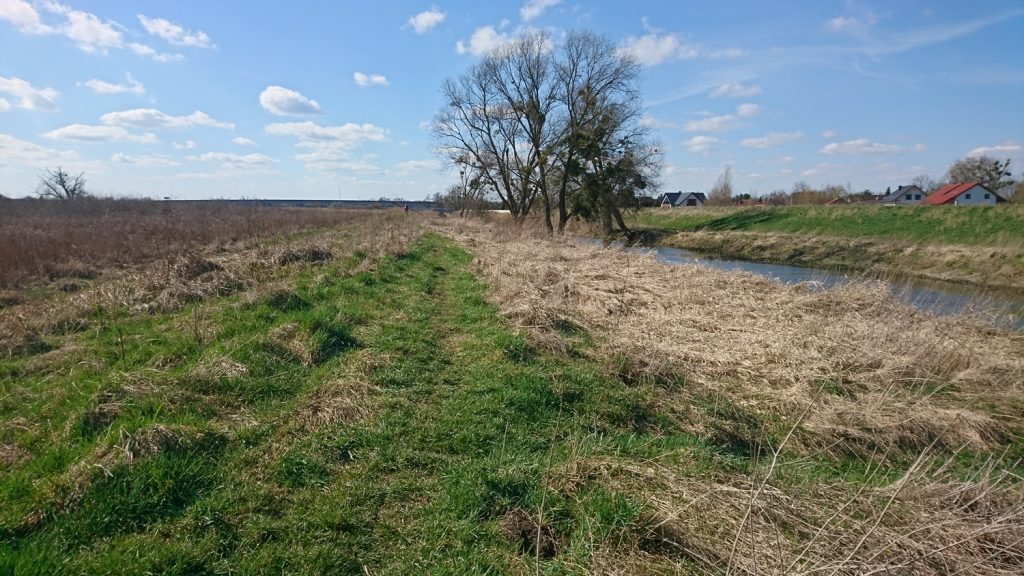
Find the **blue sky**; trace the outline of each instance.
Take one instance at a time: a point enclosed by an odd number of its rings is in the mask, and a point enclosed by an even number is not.
[[[440,84],[464,71],[485,51],[523,30],[547,29],[556,39],[567,30],[586,29],[609,35],[644,64],[642,89],[649,122],[666,151],[662,189],[706,191],[726,165],[732,165],[735,192],[766,193],[801,181],[876,190],[907,183],[918,174],[941,177],[951,162],[964,155],[985,153],[1012,160],[1015,177],[1024,171],[1024,4],[1018,0],[861,2],[757,1],[706,2],[526,0],[518,2],[265,2],[0,0],[0,195],[30,196],[43,168],[58,166],[84,173],[96,194],[181,198],[423,198],[456,181],[433,152],[428,125],[441,104]]]

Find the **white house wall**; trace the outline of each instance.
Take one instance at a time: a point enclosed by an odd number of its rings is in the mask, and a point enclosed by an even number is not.
[[[957,196],[953,202],[957,205],[973,206],[978,205],[993,205],[997,202],[995,194],[980,186],[975,186]],[[987,194],[988,198],[984,198]]]
[[[919,191],[914,192],[904,193],[899,195],[894,204],[903,205],[912,205],[921,204],[927,195]],[[912,198],[908,198],[909,195]]]

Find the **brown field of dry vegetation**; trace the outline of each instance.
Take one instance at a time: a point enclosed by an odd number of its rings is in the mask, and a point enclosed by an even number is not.
[[[365,212],[348,210],[265,207],[217,201],[167,202],[149,200],[84,198],[71,201],[58,201],[34,199],[0,200],[0,289],[21,285],[36,279],[90,279],[105,269],[138,264],[182,253],[292,232],[340,225],[365,218]]]
[[[265,289],[279,267],[298,262],[320,262],[357,253],[370,265],[408,240],[388,226],[381,228],[382,218],[397,216],[373,210],[265,208],[213,202],[162,203],[153,201],[84,199],[68,202],[46,201],[6,201],[0,218],[0,286],[0,324],[0,356],[14,354],[38,344],[49,334],[78,331],[77,323],[101,309],[126,309],[135,313],[178,310],[182,305],[259,287]],[[341,229],[343,233],[325,237],[313,238],[315,230]],[[28,284],[28,289],[18,289],[17,284]],[[293,233],[286,241],[281,236]]]
[[[895,301],[882,283],[865,282],[818,292],[749,274],[661,264],[654,257],[538,237],[519,231],[459,220],[443,228],[474,254],[476,267],[492,287],[491,298],[505,316],[530,333],[537,346],[560,351],[572,350],[575,330],[594,335],[593,359],[645,391],[651,408],[676,426],[763,462],[746,476],[722,470],[697,475],[680,467],[671,454],[643,461],[627,458],[590,457],[584,450],[564,465],[554,482],[565,491],[589,477],[648,502],[653,510],[652,529],[660,541],[658,551],[641,548],[610,556],[596,569],[603,573],[628,573],[678,569],[670,560],[677,553],[713,572],[721,566],[746,574],[1012,573],[1024,566],[1024,490],[1021,464],[1024,423],[1024,334],[1001,332],[967,318],[939,318]],[[996,454],[965,475],[961,457],[969,453]],[[882,470],[897,460],[905,463],[896,475]]]

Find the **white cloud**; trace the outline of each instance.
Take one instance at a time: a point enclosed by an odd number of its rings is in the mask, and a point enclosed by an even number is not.
[[[824,138],[829,139],[835,138],[839,134],[835,131],[831,130],[825,130],[822,134],[823,139]]]
[[[690,152],[699,153],[707,153],[713,150],[715,144],[719,143],[719,139],[711,136],[702,136],[695,136],[683,142],[684,144]]]
[[[145,56],[150,57],[156,61],[164,63],[169,62],[180,61],[184,59],[184,55],[173,53],[161,53],[149,46],[138,43],[129,43],[127,46],[132,52],[140,56]]]
[[[918,144],[908,149],[907,147],[898,145],[877,143],[864,138],[835,143],[830,143],[824,146],[819,152],[825,154],[833,156],[838,155],[881,155],[902,154],[908,152],[918,152],[924,150],[924,145]]]
[[[104,52],[109,48],[122,48],[124,44],[122,34],[117,24],[110,21],[104,21],[91,13],[75,10],[59,5],[55,5],[53,10],[66,15],[67,23],[58,29],[82,50],[89,53],[98,51]]]
[[[272,164],[276,162],[273,158],[262,154],[255,153],[243,155],[225,152],[208,152],[198,156],[188,156],[187,159],[193,161],[221,163],[225,167],[256,166],[262,166]]]
[[[797,131],[798,132],[769,133],[764,136],[755,138],[748,138],[741,140],[740,145],[747,147],[765,149],[778,147],[790,142],[804,138],[803,132]]]
[[[308,153],[296,155],[294,158],[304,163],[308,169],[321,170],[339,170],[367,174],[377,174],[385,172],[373,162],[377,157],[373,155],[366,155],[361,158],[351,158],[346,151],[333,148],[319,148]]]
[[[50,27],[42,23],[39,14],[33,6],[24,0],[0,0],[0,21],[7,21],[19,29],[22,33],[33,34],[45,34],[54,31]]]
[[[205,113],[197,110],[187,116],[172,116],[155,109],[139,109],[128,110],[108,113],[101,116],[100,121],[104,124],[114,126],[123,126],[162,129],[182,129],[194,126],[202,126],[234,130],[234,123],[217,121]]]
[[[356,84],[361,87],[376,86],[386,86],[390,84],[385,76],[378,74],[372,74],[368,75],[358,71],[353,74],[353,78]]]
[[[256,142],[250,139],[241,136],[233,139],[232,142],[237,145],[249,147],[253,146],[257,146]]]
[[[330,144],[345,148],[353,148],[366,141],[372,141],[379,142],[385,139],[387,133],[384,129],[372,124],[360,124],[348,123],[337,126],[322,126],[310,121],[304,122],[294,122],[269,124],[265,128],[266,133],[273,135],[297,137],[301,142]]]
[[[298,92],[280,86],[270,85],[259,95],[259,100],[262,107],[272,114],[283,116],[296,116],[321,114],[322,110],[316,101],[307,98]]]
[[[792,156],[782,156],[774,158],[771,159],[758,161],[759,164],[787,164],[792,163],[796,158]]]
[[[374,156],[365,156],[361,159],[353,159],[350,153],[365,142],[379,142],[386,139],[386,130],[372,124],[357,124],[351,123],[335,126],[322,126],[311,121],[269,124],[264,128],[268,134],[298,138],[297,146],[311,150],[294,157],[305,164],[308,169],[325,170],[341,170],[366,173],[382,172],[380,168],[373,163]]]
[[[675,34],[658,35],[655,31],[640,37],[630,37],[625,40],[622,50],[634,55],[639,63],[646,66],[654,66],[670,60],[689,59],[697,58],[699,52],[696,47],[682,44]]]
[[[111,161],[120,163],[144,166],[179,166],[178,162],[163,156],[134,156],[122,153],[116,153],[111,156]]]
[[[129,49],[138,55],[151,57],[156,61],[167,62],[183,59],[181,55],[160,53],[148,46],[134,42],[126,44],[124,38],[124,28],[116,22],[102,19],[91,13],[77,10],[53,0],[40,0],[34,4],[49,13],[63,18],[62,22],[52,25],[44,24],[36,8],[22,0],[0,0],[0,20],[11,22],[23,33],[32,34],[59,34],[73,41],[78,48],[88,53],[105,53],[110,49]]]
[[[130,73],[126,75],[127,82],[124,84],[116,84],[96,79],[92,79],[80,84],[87,87],[96,93],[103,94],[113,94],[124,93],[141,94],[145,93],[144,86],[133,78]]]
[[[6,99],[2,98],[0,98],[0,112],[6,112],[10,110],[11,109],[11,105]]]
[[[529,22],[539,17],[550,8],[560,4],[563,0],[528,0],[520,10],[520,15],[523,21]]]
[[[43,134],[44,137],[57,140],[67,140],[83,142],[102,142],[125,141],[141,143],[154,143],[158,141],[154,134],[148,133],[139,135],[131,133],[120,126],[71,124]]]
[[[28,81],[14,77],[9,78],[0,76],[0,94],[8,94],[16,99],[15,107],[30,110],[55,111],[57,107],[55,100],[59,93],[51,88],[37,88],[31,85]]]
[[[761,93],[762,89],[757,85],[746,85],[738,83],[728,83],[722,84],[713,89],[709,95],[712,98],[724,97],[729,98],[747,98]]]
[[[761,107],[756,104],[744,103],[746,104],[740,104],[737,108],[737,115],[742,118],[750,118],[759,116],[761,112]]]
[[[475,56],[481,56],[489,53],[495,49],[509,42],[511,38],[506,34],[497,32],[492,26],[484,26],[476,29],[470,38],[468,42],[460,40],[456,43],[456,52],[459,54],[471,54]]]
[[[967,153],[966,156],[973,157],[987,155],[1003,156],[1004,155],[1013,156],[1021,152],[1022,145],[1013,141],[1009,141],[1002,144],[993,146],[984,146],[976,148]]]
[[[440,11],[436,8],[431,9],[417,14],[409,18],[407,25],[411,27],[418,34],[424,34],[445,20],[446,14]]]
[[[833,32],[857,35],[865,33],[873,26],[877,23],[877,16],[870,12],[862,17],[852,16],[841,16],[830,19],[825,24],[825,28]]]
[[[36,166],[56,162],[70,162],[78,159],[77,153],[70,151],[60,151],[42,147],[7,134],[0,133],[0,165],[14,167]]]
[[[752,118],[760,115],[761,109],[760,105],[746,103],[738,106],[735,114],[729,114],[713,116],[709,116],[697,120],[693,120],[685,123],[683,129],[690,132],[718,132],[730,130],[738,128],[743,118]]]
[[[404,172],[416,172],[435,171],[440,169],[440,163],[436,160],[411,160],[407,161],[404,161],[397,164],[397,170]]]
[[[196,147],[196,143],[192,140],[187,140],[183,143],[173,142],[172,145],[175,149],[180,150],[189,149],[193,149]]]
[[[738,48],[729,48],[725,49],[721,49],[713,51],[709,54],[709,58],[714,59],[737,59],[746,56],[747,52]]]
[[[139,13],[138,19],[147,32],[163,39],[172,45],[205,48],[215,48],[216,46],[205,32],[201,31],[193,32],[185,29],[180,25],[161,18],[149,18]]]
[[[676,129],[678,128],[677,124],[653,116],[648,114],[643,114],[639,121],[642,126],[661,129]]]

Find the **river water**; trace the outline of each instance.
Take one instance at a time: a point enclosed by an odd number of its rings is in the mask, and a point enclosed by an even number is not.
[[[916,279],[903,279],[898,281],[886,280],[894,296],[919,309],[941,315],[964,314],[981,319],[1000,328],[1024,332],[1024,294],[1011,294],[1003,292],[991,292],[979,287],[943,282],[924,281]],[[813,289],[826,289],[846,282],[863,279],[867,276],[832,272],[822,269],[718,258],[682,249],[669,247],[625,248],[630,251],[653,252],[661,262],[676,265],[699,265],[726,271],[746,271],[769,277],[788,284],[805,283]],[[598,240],[584,240],[589,244]]]

